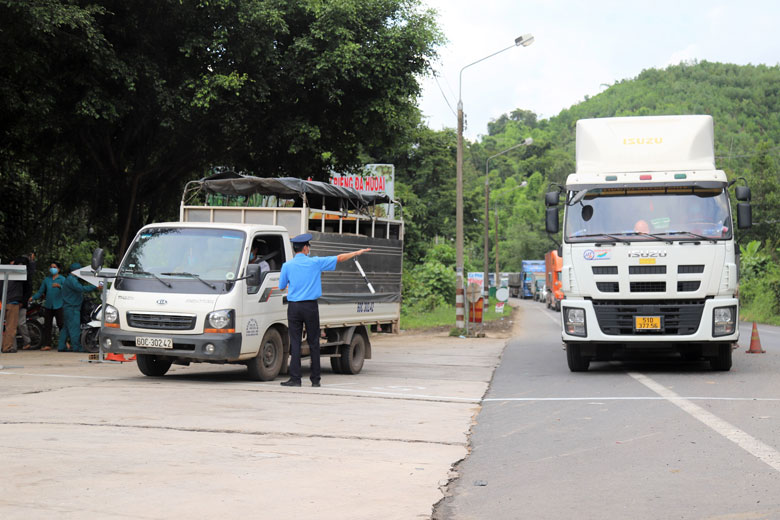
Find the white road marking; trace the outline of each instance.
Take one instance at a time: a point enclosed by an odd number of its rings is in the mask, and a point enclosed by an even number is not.
[[[539,308],[538,310],[545,316],[552,320],[552,321],[558,325],[560,325],[561,321],[555,317],[553,317],[550,313],[543,309]],[[557,316],[557,311],[556,314]]]
[[[642,374],[629,372],[628,375],[654,392],[663,397],[713,430],[723,436],[780,473],[780,452],[736,427],[700,407],[689,400],[682,398],[671,390]]]
[[[86,379],[109,380],[118,380],[122,378],[91,376],[63,375],[64,374],[47,374],[25,373],[2,371],[0,371],[0,375],[11,375],[22,376],[43,377],[63,378],[82,379]]]
[[[671,401],[678,400],[687,400],[692,401],[696,400],[709,401],[780,401],[780,398],[739,397],[683,397],[679,396],[675,397],[631,396],[609,397],[600,396],[598,397],[551,397],[547,398],[543,397],[511,398],[485,398],[482,402],[503,402],[516,401],[533,402],[556,401],[592,401],[587,404],[605,404],[600,401],[662,401],[667,400]]]

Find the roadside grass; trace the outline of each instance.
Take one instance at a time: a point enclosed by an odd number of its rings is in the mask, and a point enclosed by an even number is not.
[[[780,317],[772,312],[772,306],[766,304],[766,302],[754,301],[745,305],[741,304],[739,312],[740,321],[747,322],[757,322],[759,323],[780,326]]]
[[[454,326],[455,322],[455,305],[450,305],[442,306],[427,312],[421,312],[417,309],[408,309],[402,305],[401,313],[400,326],[401,330],[408,330],[432,328],[437,327]],[[493,321],[511,315],[511,307],[506,303],[502,313],[495,313],[495,306],[498,301],[494,298],[490,298],[490,302],[487,307],[483,312],[483,321]]]

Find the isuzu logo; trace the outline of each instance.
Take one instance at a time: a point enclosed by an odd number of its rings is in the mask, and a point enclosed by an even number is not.
[[[159,305],[167,305],[167,303],[168,303],[166,299],[159,299],[155,302]]]

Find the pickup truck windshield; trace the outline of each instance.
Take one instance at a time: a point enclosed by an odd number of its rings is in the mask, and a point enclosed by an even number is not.
[[[722,189],[708,189],[693,187],[659,187],[655,188],[615,188],[590,190],[581,201],[567,208],[564,229],[564,238],[568,242],[619,241],[656,241],[660,240],[691,241],[732,239],[732,223],[727,193]]]
[[[245,241],[245,233],[233,230],[186,228],[155,228],[144,230],[137,236],[119,269],[119,276],[130,278],[157,278],[165,283],[177,279],[200,280],[195,283],[202,284],[206,280],[211,280],[224,282],[238,277],[240,262]]]

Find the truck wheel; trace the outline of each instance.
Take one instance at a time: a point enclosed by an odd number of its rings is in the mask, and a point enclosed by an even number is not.
[[[139,369],[144,375],[152,377],[159,377],[165,375],[169,369],[172,363],[172,361],[164,359],[154,355],[146,354],[137,354],[137,364]]]
[[[721,371],[729,371],[732,366],[732,349],[730,344],[722,344],[718,346],[718,355],[714,357],[710,358],[710,365],[712,370]]]
[[[365,339],[361,333],[355,333],[349,345],[342,346],[340,349],[341,353],[340,359],[339,357],[341,373],[346,374],[356,374],[360,372],[364,363],[366,350]]]
[[[283,346],[282,339],[279,333],[276,329],[271,328],[265,333],[257,356],[247,363],[249,376],[252,380],[263,381],[271,381],[278,375],[282,367],[283,355]]]
[[[339,374],[341,374],[341,360],[340,356],[335,356],[330,358],[331,367],[334,373]]]
[[[583,372],[588,370],[590,361],[589,358],[581,355],[581,349],[580,345],[569,343],[566,346],[567,360],[569,368],[571,372]]]

